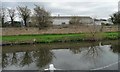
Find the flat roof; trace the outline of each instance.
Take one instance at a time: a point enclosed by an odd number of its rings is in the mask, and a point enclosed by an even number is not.
[[[93,19],[89,16],[51,16],[51,18],[75,18],[73,17],[82,18],[89,18]]]

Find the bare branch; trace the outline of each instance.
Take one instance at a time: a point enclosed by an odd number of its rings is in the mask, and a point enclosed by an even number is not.
[[[1,8],[0,13],[0,17],[1,19],[0,20],[2,24],[2,27],[4,25],[5,13],[5,8]]]
[[[15,14],[15,9],[8,9],[8,13],[11,20],[11,25],[14,26],[14,22]]]
[[[27,6],[23,7],[18,6],[17,9],[24,22],[24,23],[27,28],[28,24],[27,26],[27,21],[29,20],[31,12],[30,8],[29,10]]]
[[[39,29],[43,28],[49,25],[50,21],[50,13],[43,8],[39,7],[41,6],[35,5],[34,12],[36,18],[37,24],[38,22]]]

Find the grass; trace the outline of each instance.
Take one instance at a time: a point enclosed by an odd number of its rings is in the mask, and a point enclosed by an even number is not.
[[[22,42],[27,43],[33,43],[35,38],[36,41],[34,42],[52,43],[50,42],[60,42],[75,41],[79,41],[90,40],[92,37],[93,36],[89,33],[79,33],[77,34],[41,34],[27,35],[23,35],[9,36],[2,36],[2,42],[5,43],[24,43]],[[93,38],[98,40],[101,39],[108,39],[109,40],[118,39],[118,33],[120,32],[107,32],[103,33],[96,33],[95,37]]]
[[[109,33],[104,33],[105,39],[109,39],[112,40],[120,38],[120,34],[119,36],[120,33],[118,32],[107,32]]]

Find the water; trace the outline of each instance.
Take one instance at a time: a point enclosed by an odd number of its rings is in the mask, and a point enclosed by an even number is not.
[[[0,72],[2,71],[2,47],[0,45]]]
[[[120,53],[120,49],[117,43],[117,41],[108,41],[104,42],[88,42],[70,43],[59,43],[43,44],[39,44],[23,45],[7,46],[3,46],[2,51],[2,69],[5,70],[43,70],[47,68],[48,68],[49,64],[54,64],[55,68],[65,70],[92,70],[96,69],[105,70],[118,70],[118,54]]]

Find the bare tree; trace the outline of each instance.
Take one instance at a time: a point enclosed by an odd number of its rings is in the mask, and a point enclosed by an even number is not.
[[[5,8],[1,8],[0,13],[0,17],[1,19],[0,20],[2,24],[2,27],[4,25],[5,13]]]
[[[8,13],[11,20],[11,26],[14,26],[14,22],[15,14],[15,9],[8,9]]]
[[[30,18],[31,22],[30,26],[34,27],[38,27],[37,20],[35,16],[36,15],[32,15]]]
[[[41,6],[35,5],[37,7],[34,8],[34,12],[36,20],[36,21],[39,27],[39,29],[46,27],[49,25],[51,20],[50,19],[50,13],[43,8],[39,7]]]
[[[27,28],[28,24],[27,23],[30,17],[31,12],[30,8],[29,10],[27,6],[23,7],[19,7],[19,5],[17,9],[24,22],[24,23]]]
[[[74,16],[74,18],[73,16],[69,22],[71,25],[78,24],[80,24],[80,18],[78,16]]]
[[[94,41],[101,40],[103,37],[103,35],[101,31],[100,30],[101,27],[96,24],[95,21],[96,18],[93,18],[93,24],[91,25],[87,25],[87,29],[89,30],[89,34],[86,34],[86,35],[89,39],[90,40]]]

